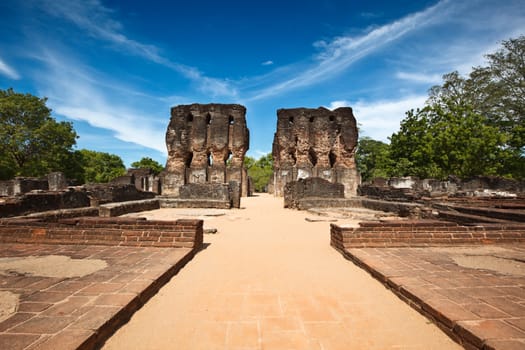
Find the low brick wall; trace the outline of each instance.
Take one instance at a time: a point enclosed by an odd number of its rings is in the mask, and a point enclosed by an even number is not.
[[[223,200],[199,199],[185,199],[164,197],[159,197],[160,207],[163,208],[202,208],[225,209],[231,209],[231,202]]]
[[[111,203],[105,204],[99,206],[99,215],[102,217],[113,217],[123,215],[129,213],[160,209],[160,204],[158,199],[149,199],[143,200]]]
[[[330,198],[308,197],[306,198],[302,198],[295,201],[295,208],[299,210],[306,210],[314,208],[364,208],[374,210],[394,213],[402,217],[419,218],[423,218],[427,216],[426,210],[423,205],[418,203],[396,202],[382,200],[372,199],[364,197],[342,198]]]
[[[482,244],[525,242],[525,224],[484,224],[473,226],[461,226],[454,223],[434,220],[412,220],[406,221],[362,222],[359,227],[347,227],[331,224],[331,245],[339,251],[343,251],[348,248],[405,247],[420,247],[441,245]]]
[[[525,222],[525,211],[519,208],[515,209],[506,208],[486,207],[477,206],[461,205],[454,203],[440,203],[434,206],[440,211],[440,216],[445,217],[451,213],[449,212],[456,212],[460,214],[464,214],[464,222],[468,222],[469,216],[473,218],[477,217],[484,218],[487,220],[492,220],[493,222],[504,221]],[[463,220],[463,216],[459,215],[457,221]]]
[[[82,207],[84,208],[79,208],[63,209],[32,213],[24,216],[12,218],[15,219],[20,219],[24,218],[33,219],[38,219],[42,221],[52,222],[56,222],[61,219],[71,218],[86,217],[99,217],[99,207]]]
[[[189,220],[163,221],[139,219],[117,218],[87,218],[80,218],[62,219],[57,222],[46,222],[36,219],[12,219],[0,220],[0,243],[27,243],[50,244],[93,245],[126,246],[184,248],[201,249],[203,242],[203,220]]]
[[[293,208],[300,210],[306,210],[314,208],[352,208],[361,207],[361,199],[356,197],[357,198],[332,198],[310,197],[295,200]]]

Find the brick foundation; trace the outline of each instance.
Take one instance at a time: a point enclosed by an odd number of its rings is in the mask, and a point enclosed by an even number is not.
[[[143,247],[160,247],[201,249],[203,242],[203,220],[193,220],[159,221],[140,219],[116,218],[94,218],[86,217],[82,218],[61,219],[56,222],[47,222],[36,219],[12,219],[0,220],[0,243],[24,243],[86,245],[128,246]]]
[[[123,215],[128,213],[145,211],[158,209],[160,208],[160,204],[158,199],[146,199],[148,200],[143,200],[122,202],[112,203],[100,205],[99,210],[99,216],[104,217],[113,217]]]
[[[401,221],[362,222],[359,227],[347,227],[331,224],[331,245],[339,251],[349,248],[407,247],[420,247],[440,245],[479,244],[487,244],[525,242],[525,224],[478,224],[474,226],[461,226],[455,223],[433,220],[405,220]]]

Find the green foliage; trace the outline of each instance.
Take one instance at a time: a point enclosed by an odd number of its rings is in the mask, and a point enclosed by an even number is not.
[[[503,42],[500,50],[488,56],[488,67],[475,67],[467,78],[463,78],[456,72],[445,75],[443,85],[431,88],[425,109],[407,112],[407,117],[402,121],[400,130],[391,137],[391,155],[394,165],[391,170],[391,175],[397,176],[414,175],[420,177],[430,177],[443,178],[450,174],[454,174],[464,178],[476,175],[497,175],[516,178],[525,178],[525,36]]]
[[[374,140],[368,137],[364,137],[359,140],[358,147],[356,153],[356,159],[357,167],[361,175],[362,181],[367,181],[379,177],[388,177],[390,170],[392,167],[392,163],[390,159],[390,148],[389,144],[380,141]]]
[[[256,160],[253,158],[248,156],[244,158],[244,166],[247,170],[249,175],[252,179],[254,187],[256,192],[266,192],[268,184],[273,172],[273,157],[271,153],[268,154]]]
[[[85,173],[85,182],[92,183],[103,183],[111,181],[113,179],[126,173],[126,169],[122,160],[118,155],[82,149],[79,152],[82,157],[82,162]]]
[[[76,143],[77,135],[71,123],[65,122],[56,122],[51,116],[51,110],[46,105],[46,99],[27,94],[16,93],[11,89],[6,90],[0,90],[0,179],[7,179],[17,176],[42,176],[53,171],[62,171],[70,177],[78,172],[79,166],[73,151],[73,147]]]
[[[147,157],[143,157],[138,161],[131,163],[132,168],[141,168],[150,169],[155,173],[153,174],[158,174],[165,169],[164,168],[160,163],[159,163],[151,158]]]
[[[505,140],[503,136],[496,127],[487,124],[486,118],[474,112],[470,105],[462,106],[453,101],[440,101],[445,104],[427,106],[421,110],[407,112],[407,117],[401,124],[401,130],[391,136],[391,157],[396,165],[391,171],[391,175],[398,176],[414,175],[423,178],[437,178],[442,179],[452,174],[456,175],[462,178],[467,178],[477,175],[494,175],[499,174],[502,166],[499,161],[504,155],[503,145]]]

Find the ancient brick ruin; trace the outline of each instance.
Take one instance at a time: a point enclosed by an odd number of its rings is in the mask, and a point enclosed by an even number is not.
[[[247,192],[247,176],[243,166],[244,156],[249,146],[249,133],[245,121],[246,107],[236,104],[194,104],[190,105],[179,105],[171,109],[171,119],[166,134],[166,141],[168,152],[168,158],[165,171],[162,175],[162,195],[179,197],[181,186],[192,184],[221,184],[235,182],[239,185],[244,196]]]
[[[272,186],[275,195],[282,196],[285,184],[302,178],[319,177],[334,183],[343,184],[346,198],[355,195],[360,176],[356,170],[355,153],[358,137],[356,121],[351,108],[343,107],[331,111],[322,107],[317,109],[300,108],[290,109],[281,109],[277,111],[278,121],[273,144],[274,176]]]

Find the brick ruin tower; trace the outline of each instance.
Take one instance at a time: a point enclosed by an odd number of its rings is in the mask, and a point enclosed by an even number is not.
[[[244,156],[249,146],[249,132],[247,128],[245,116],[246,107],[236,104],[193,104],[189,105],[181,105],[171,108],[171,117],[166,134],[168,157],[162,183],[162,195],[179,196],[179,188],[184,185],[196,183],[201,184],[217,184],[236,181],[239,185],[244,196],[247,192],[247,176],[243,166]]]
[[[317,109],[300,108],[288,109],[278,109],[277,114],[277,130],[274,137],[273,147],[274,173],[271,186],[275,195],[282,196],[285,184],[302,178],[313,177],[319,177],[334,183],[342,183],[345,188],[345,198],[355,195],[360,178],[356,168],[355,157],[358,135],[356,120],[350,107],[343,107],[331,111],[321,106]]]

